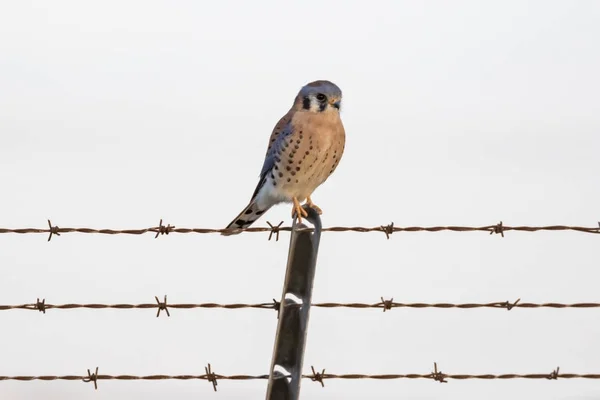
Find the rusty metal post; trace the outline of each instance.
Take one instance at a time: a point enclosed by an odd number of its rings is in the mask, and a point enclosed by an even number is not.
[[[278,323],[266,396],[266,400],[298,400],[300,391],[304,353],[307,335],[308,324],[316,262],[321,231],[321,219],[315,210],[306,206],[304,208],[308,213],[308,220],[314,227],[314,231],[296,231],[307,226],[303,224],[297,224],[295,218],[292,228],[285,280],[280,306]]]

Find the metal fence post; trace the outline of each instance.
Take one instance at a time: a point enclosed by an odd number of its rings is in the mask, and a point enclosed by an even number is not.
[[[295,219],[292,228],[285,280],[280,306],[278,323],[266,396],[266,400],[298,400],[299,396],[302,376],[303,359],[306,341],[308,324],[316,262],[321,231],[321,219],[315,210],[306,206],[304,208],[308,213],[307,219],[314,227],[314,231],[296,231],[307,226],[303,224],[297,224]]]

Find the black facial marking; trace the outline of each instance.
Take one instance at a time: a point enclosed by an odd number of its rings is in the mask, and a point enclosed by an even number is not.
[[[322,112],[326,109],[327,105],[327,103],[323,102],[319,104],[319,111]]]
[[[309,97],[307,96],[306,95],[303,99],[303,108],[306,110],[310,110],[311,102]]]

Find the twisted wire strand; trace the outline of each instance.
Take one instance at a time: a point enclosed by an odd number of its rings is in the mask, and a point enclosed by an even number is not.
[[[445,379],[464,380],[472,379],[481,380],[535,379],[555,380],[560,379],[600,379],[600,373],[560,373],[558,368],[549,373],[534,373],[524,374],[516,373],[494,374],[448,374],[437,370],[437,363],[433,372],[425,374],[414,373],[402,374],[364,374],[360,373],[338,374],[314,371],[314,366],[312,374],[303,374],[302,378],[317,381],[329,379],[343,379],[347,380],[364,379],[384,380],[407,379],[430,379],[445,383]],[[33,381],[37,380],[46,381],[64,380],[69,381],[82,381],[86,382],[102,380],[125,380],[129,381],[136,380],[150,381],[155,380],[262,380],[270,379],[268,374],[258,375],[237,374],[233,375],[223,375],[214,373],[175,375],[158,374],[152,375],[132,375],[126,374],[118,375],[90,373],[86,375],[73,375],[7,376],[0,376],[0,381]]]
[[[331,302],[313,303],[311,307],[326,308],[378,309],[389,310],[396,308],[405,308],[422,309],[426,308],[447,309],[471,309],[486,308],[510,310],[514,308],[535,309],[543,308],[560,309],[581,309],[600,308],[600,303],[592,302],[568,303],[549,302],[541,303],[531,303],[521,302],[521,298],[514,301],[501,301],[485,303],[427,303],[415,302],[411,303],[395,302],[391,299],[386,300],[382,297],[380,302],[372,303],[363,303],[355,302],[347,303]],[[158,311],[172,309],[256,309],[279,310],[280,302],[276,301],[261,303],[232,303],[228,304],[212,303],[177,303],[169,304],[165,295],[163,302],[155,297],[156,303],[129,304],[123,303],[112,304],[86,303],[49,304],[38,298],[36,303],[5,305],[0,305],[0,311],[13,310],[30,310],[44,312],[53,309],[63,310],[84,309],[98,310],[103,309],[158,309]],[[293,307],[298,305],[290,304],[285,307]]]
[[[60,227],[53,225],[48,219],[48,228],[0,228],[0,233],[29,234],[41,233],[48,234],[48,242],[54,235],[58,236],[68,233],[100,234],[113,235],[123,234],[128,235],[140,235],[148,233],[154,233],[156,238],[161,235],[173,233],[185,234],[194,233],[202,234],[221,233],[247,233],[270,232],[269,240],[275,235],[277,241],[280,232],[291,231],[292,227],[282,226],[283,221],[276,225],[267,222],[268,227],[252,227],[244,229],[185,228],[178,228],[169,224],[164,225],[161,219],[158,226],[140,229],[104,229]],[[566,225],[532,226],[506,226],[501,222],[497,224],[477,227],[473,226],[436,226],[426,227],[414,226],[406,227],[394,226],[393,222],[387,225],[370,227],[350,226],[338,226],[322,228],[323,232],[358,232],[362,233],[375,232],[383,232],[388,239],[391,234],[398,232],[438,232],[442,231],[463,232],[470,232],[479,231],[504,235],[504,232],[511,231],[536,232],[543,231],[575,231],[585,233],[600,234],[600,221],[597,227],[570,226]],[[312,228],[302,228],[298,231],[312,231]]]

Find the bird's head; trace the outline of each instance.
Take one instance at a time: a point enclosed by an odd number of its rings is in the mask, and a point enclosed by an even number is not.
[[[307,84],[301,89],[296,97],[294,105],[299,110],[303,110],[316,113],[329,113],[333,112],[338,113],[341,107],[342,95],[341,89],[338,86],[331,82],[326,80],[319,80]]]

